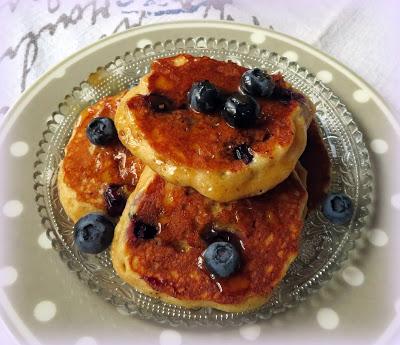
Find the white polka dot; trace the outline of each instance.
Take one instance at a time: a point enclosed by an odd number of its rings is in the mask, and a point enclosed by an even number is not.
[[[160,345],[180,345],[182,342],[182,338],[180,334],[177,331],[173,330],[163,330],[160,335]]]
[[[400,210],[400,194],[396,194],[391,197],[391,202],[393,207],[399,210]]]
[[[91,337],[81,337],[83,338],[79,338],[75,344],[76,345],[97,345],[97,343],[95,339]]]
[[[137,42],[137,45],[139,48],[143,48],[147,45],[151,45],[152,43],[152,41],[148,39],[142,39]]]
[[[298,54],[296,52],[292,51],[287,51],[282,54],[282,55],[288,59],[288,60],[293,61],[297,61],[298,59]]]
[[[260,326],[256,325],[247,325],[240,327],[239,331],[242,338],[247,339],[245,340],[253,341],[257,339],[260,335],[261,331]]]
[[[44,249],[48,249],[52,248],[52,246],[51,242],[48,238],[46,232],[42,232],[38,238],[38,243],[40,247]]]
[[[56,306],[53,302],[49,301],[42,301],[35,306],[34,311],[34,316],[38,321],[45,322],[49,321],[55,317],[56,313]]]
[[[381,139],[375,139],[371,141],[370,146],[372,151],[378,154],[382,154],[387,152],[389,146],[388,146],[387,142]]]
[[[349,285],[354,286],[359,286],[363,284],[365,279],[364,275],[362,271],[356,267],[352,266],[348,266],[350,267],[345,268],[342,273],[343,278]]]
[[[326,70],[322,70],[318,72],[316,76],[317,78],[318,79],[324,83],[329,83],[333,80],[333,76],[332,73]]]
[[[336,328],[339,324],[339,317],[338,315],[333,309],[329,308],[321,308],[317,313],[317,321],[321,328],[328,330],[332,330]]]
[[[266,35],[260,32],[255,32],[251,34],[250,38],[252,42],[256,44],[260,44],[264,42],[266,39]]]
[[[17,200],[9,200],[11,201],[7,201],[3,206],[2,210],[4,215],[8,217],[13,218],[18,216],[22,213],[23,209],[23,206],[21,202]]]
[[[8,266],[0,269],[0,287],[3,287],[11,285],[17,280],[18,274],[15,268],[11,267],[12,266]]]
[[[381,247],[385,246],[388,242],[389,239],[387,234],[382,230],[378,229],[375,229],[368,232],[368,239],[370,242],[372,244],[376,246]]]
[[[354,100],[355,100],[360,103],[365,103],[369,101],[370,97],[369,93],[366,91],[361,89],[357,89],[359,90],[354,91],[353,96]]]
[[[11,156],[12,155],[16,157],[21,157],[27,154],[29,150],[29,146],[26,142],[20,141],[18,141],[11,144],[10,149]]]

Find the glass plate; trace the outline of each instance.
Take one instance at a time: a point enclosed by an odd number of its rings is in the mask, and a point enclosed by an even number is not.
[[[39,212],[53,246],[67,266],[93,291],[118,308],[119,312],[174,325],[239,325],[259,319],[265,319],[296,305],[328,280],[346,258],[368,220],[373,190],[373,180],[369,156],[361,133],[347,109],[333,93],[305,69],[277,54],[243,42],[202,37],[197,39],[190,38],[160,42],[129,52],[91,74],[88,79],[73,89],[49,120],[38,149],[34,175],[36,198]],[[348,226],[335,226],[326,220],[318,209],[308,215],[302,235],[300,254],[291,266],[285,277],[268,302],[256,311],[244,313],[228,313],[209,308],[189,309],[161,302],[137,291],[122,281],[114,272],[108,251],[97,255],[85,255],[76,250],[73,244],[73,225],[64,212],[59,200],[57,188],[57,173],[59,163],[63,157],[64,148],[71,134],[74,122],[82,109],[104,97],[117,93],[137,83],[140,77],[149,71],[150,64],[154,59],[174,55],[180,53],[188,53],[194,55],[206,55],[221,60],[231,60],[246,67],[259,67],[272,72],[282,72],[287,80],[311,99],[317,107],[316,115],[332,164],[332,179],[331,190],[348,194],[354,202],[354,217]]]

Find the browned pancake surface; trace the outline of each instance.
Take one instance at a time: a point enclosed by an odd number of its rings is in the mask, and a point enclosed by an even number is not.
[[[206,198],[189,187],[181,187],[170,184],[154,173],[150,173],[150,183],[143,189],[136,190],[128,201],[127,207],[117,227],[112,250],[113,263],[118,273],[126,280],[146,293],[157,294],[166,300],[173,298],[174,302],[191,307],[211,305],[223,310],[228,310],[253,308],[265,302],[272,290],[281,280],[289,265],[298,254],[300,233],[303,226],[303,213],[308,195],[301,182],[295,173],[278,186],[263,195],[227,203],[218,203]],[[212,277],[204,266],[202,254],[208,244],[202,239],[210,227],[232,232],[241,245],[243,258],[241,269],[231,277],[225,279]],[[136,238],[133,230],[139,221],[154,225],[159,228],[159,233],[154,239],[146,240]],[[143,283],[137,283],[137,278],[147,283],[143,289]]]
[[[113,119],[117,106],[124,93],[116,96],[107,97],[92,106],[90,106],[81,113],[73,134],[65,150],[65,155],[62,166],[63,174],[63,182],[76,193],[75,198],[79,201],[87,203],[98,209],[105,210],[105,203],[103,195],[104,189],[107,185],[118,185],[123,187],[128,195],[133,191],[144,165],[127,150],[118,140],[113,144],[105,146],[96,146],[90,143],[86,135],[86,128],[90,121],[97,117],[108,117]]]
[[[288,177],[295,167],[306,145],[307,137],[307,129],[315,113],[315,107],[309,99],[295,90],[278,74],[274,75],[275,90],[270,98],[263,97],[257,98],[261,112],[254,126],[246,129],[230,127],[219,111],[213,114],[205,114],[194,111],[187,103],[187,95],[194,82],[208,80],[220,89],[223,95],[227,96],[239,91],[240,80],[245,68],[232,62],[219,61],[208,57],[197,57],[185,54],[181,54],[156,60],[152,64],[149,73],[142,77],[138,85],[127,92],[116,112],[115,121],[120,140],[130,151],[158,174],[169,182],[177,185],[191,187],[206,197],[221,202],[228,202],[261,194],[273,188]],[[161,108],[153,105],[158,96],[166,98]],[[245,150],[246,159],[240,159],[238,152]]]
[[[301,102],[305,102],[304,97],[300,100],[292,99],[287,102],[272,99],[262,98],[257,99],[261,109],[261,117],[252,129],[239,129],[231,127],[218,113],[207,115],[193,111],[187,105],[187,94],[193,83],[202,80],[208,80],[228,95],[239,91],[240,80],[242,75],[247,69],[234,63],[218,61],[207,57],[196,57],[188,55],[180,55],[189,61],[182,65],[176,65],[176,57],[172,57],[156,60],[151,67],[152,72],[148,79],[148,89],[150,94],[158,94],[166,96],[173,102],[175,110],[163,113],[155,112],[150,106],[146,96],[138,95],[129,100],[128,106],[136,115],[137,126],[153,149],[176,164],[203,169],[228,169],[232,171],[238,170],[246,164],[242,161],[234,158],[233,149],[240,144],[248,144],[254,152],[272,156],[274,149],[278,145],[285,147],[291,144],[295,135],[291,115]],[[273,75],[277,88],[288,88],[289,86],[283,79],[281,74]]]

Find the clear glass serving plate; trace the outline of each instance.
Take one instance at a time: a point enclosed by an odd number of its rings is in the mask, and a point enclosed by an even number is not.
[[[34,177],[34,185],[39,212],[53,246],[67,266],[78,275],[79,279],[101,297],[117,307],[120,312],[173,325],[239,325],[259,319],[265,319],[296,305],[327,281],[344,261],[368,220],[373,190],[373,181],[369,157],[362,135],[352,117],[338,97],[305,69],[273,52],[261,50],[256,46],[241,42],[210,38],[189,38],[159,42],[127,53],[94,72],[68,95],[48,121],[38,148]],[[82,109],[106,96],[114,94],[130,87],[138,82],[140,77],[149,71],[150,64],[155,59],[184,52],[195,55],[205,55],[222,60],[231,60],[247,67],[259,67],[272,72],[282,72],[287,80],[309,97],[316,105],[318,122],[332,162],[332,181],[331,190],[348,194],[353,199],[355,212],[352,222],[347,226],[336,226],[327,221],[318,209],[308,215],[302,235],[300,255],[291,266],[287,274],[268,302],[256,311],[245,313],[228,313],[209,308],[189,309],[165,303],[140,293],[122,281],[114,272],[108,251],[98,255],[85,255],[76,250],[73,244],[73,225],[64,212],[59,200],[56,182],[59,162],[63,159],[64,148],[71,134],[74,122]]]

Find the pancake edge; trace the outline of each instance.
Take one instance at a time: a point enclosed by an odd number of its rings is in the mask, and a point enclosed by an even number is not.
[[[183,186],[189,186],[195,189],[202,195],[219,202],[227,202],[262,194],[271,189],[287,178],[294,169],[307,144],[307,129],[315,113],[315,107],[307,97],[305,104],[300,104],[292,113],[292,130],[294,134],[294,138],[287,150],[281,146],[277,146],[271,155],[280,159],[270,159],[264,155],[255,153],[253,161],[242,169],[235,171],[198,169],[169,162],[158,155],[145,138],[136,124],[135,119],[127,104],[130,99],[138,95],[147,95],[149,91],[147,86],[150,73],[141,78],[140,83],[128,91],[119,104],[114,119],[120,140],[127,149],[170,183]],[[266,181],[265,171],[268,171],[268,181]]]
[[[246,312],[254,310],[265,304],[271,296],[274,289],[268,296],[254,296],[247,298],[244,302],[236,304],[223,304],[207,300],[186,300],[173,297],[168,294],[154,290],[146,281],[144,281],[138,273],[130,269],[130,261],[131,257],[127,248],[127,239],[126,235],[130,220],[130,214],[135,212],[135,208],[131,206],[136,204],[135,199],[140,198],[141,194],[144,193],[147,187],[152,181],[156,173],[146,166],[135,190],[128,199],[127,204],[121,217],[116,227],[110,253],[113,266],[119,277],[140,292],[148,296],[157,298],[164,302],[180,306],[191,309],[211,307],[212,308],[227,312]],[[286,274],[289,267],[298,255],[298,253],[288,256],[280,277],[273,282],[275,289]],[[307,191],[299,208],[303,218],[307,202]],[[296,172],[292,172],[303,186],[306,181],[301,181]]]

